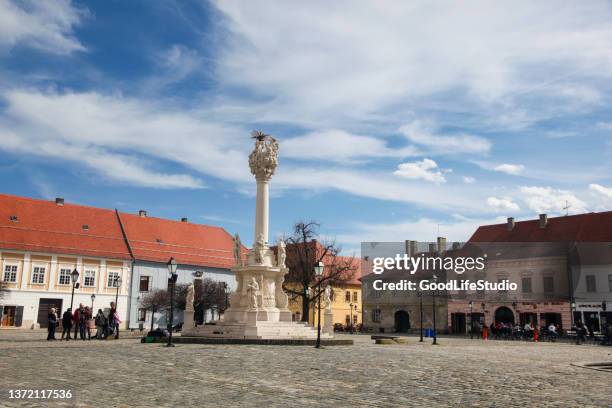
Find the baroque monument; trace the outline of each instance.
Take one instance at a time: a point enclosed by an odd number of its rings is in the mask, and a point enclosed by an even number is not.
[[[237,288],[230,298],[230,306],[225,312],[222,320],[196,327],[191,321],[183,327],[183,336],[192,336],[212,338],[241,339],[316,339],[317,331],[305,323],[292,321],[292,314],[288,307],[288,298],[282,287],[288,269],[285,264],[286,256],[285,242],[279,241],[277,248],[277,255],[270,249],[268,239],[269,209],[269,183],[278,164],[278,143],[273,137],[258,131],[254,131],[255,146],[249,157],[250,169],[256,180],[257,186],[255,223],[253,248],[248,251],[245,264],[242,255],[240,238],[237,233],[234,238],[234,257],[235,265],[233,269],[237,283]],[[328,332],[320,336],[325,339],[331,339],[333,335]]]

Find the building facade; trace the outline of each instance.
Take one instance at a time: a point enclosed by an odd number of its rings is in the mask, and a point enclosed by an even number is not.
[[[47,314],[53,306],[61,313],[72,305],[75,309],[80,303],[97,309],[109,309],[111,301],[117,301],[117,310],[125,328],[127,319],[129,284],[131,277],[131,258],[120,229],[114,211],[67,204],[60,198],[53,202],[4,195],[0,195],[0,263],[2,270],[2,279],[9,291],[0,301],[1,319],[0,328],[34,328],[47,326]],[[79,272],[73,299],[71,274],[75,269]]]
[[[231,269],[234,265],[232,237],[223,228],[191,223],[184,219],[176,221],[150,217],[142,210],[138,215],[66,203],[59,197],[54,202],[0,194],[0,278],[8,290],[0,300],[0,328],[29,328],[46,327],[48,311],[54,306],[61,314],[72,304],[74,309],[81,303],[94,309],[109,310],[111,302],[116,302],[122,328],[151,327],[151,313],[139,307],[143,296],[155,290],[167,290],[169,277],[166,264],[172,256],[179,263],[177,284],[186,284],[206,278],[225,283],[228,292],[235,288],[235,278]],[[166,325],[165,315],[159,313],[153,323],[154,327]],[[73,296],[71,274],[75,270],[79,273]],[[182,311],[176,311],[175,324],[183,322]],[[210,320],[213,316],[209,313],[203,320]]]

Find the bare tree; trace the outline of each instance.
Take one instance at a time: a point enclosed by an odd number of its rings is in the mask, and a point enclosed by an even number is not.
[[[227,289],[227,283],[216,281],[209,278],[204,278],[196,283],[194,290],[194,307],[196,310],[204,315],[207,310],[215,311],[216,309],[218,315],[226,310],[228,306],[228,298],[230,293]]]
[[[140,303],[141,307],[152,312],[151,323],[151,330],[153,330],[153,325],[155,313],[168,311],[170,308],[170,294],[169,290],[163,289],[157,289],[150,292],[141,299]],[[173,302],[175,310],[185,310],[186,302],[186,296],[188,288],[188,284],[177,284],[174,289],[174,295]]]
[[[301,298],[302,306],[302,321],[307,322],[309,318],[310,304],[318,299],[329,284],[333,287],[339,286],[353,279],[355,272],[358,268],[358,262],[352,257],[344,257],[339,255],[341,248],[333,242],[320,243],[317,239],[319,224],[312,221],[307,222],[299,221],[294,226],[292,236],[287,239],[287,266],[290,272],[286,275],[283,288],[293,300]],[[314,268],[319,262],[323,262],[325,266],[324,274],[319,278],[315,275]]]

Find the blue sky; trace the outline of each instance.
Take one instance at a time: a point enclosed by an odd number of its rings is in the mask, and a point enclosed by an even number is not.
[[[319,220],[324,237],[335,239],[347,249],[358,249],[360,241],[434,240],[438,233],[452,240],[466,240],[477,225],[496,222],[510,215],[522,220],[543,213],[562,215],[567,201],[570,213],[612,209],[612,113],[610,109],[612,66],[612,4],[608,2],[475,2],[459,5],[453,2],[349,2],[143,1],[47,2],[4,0],[0,2],[0,140],[2,192],[48,199],[61,195],[71,202],[135,212],[143,207],[150,215],[220,225],[251,243],[255,186],[246,161],[252,142],[248,132],[258,128],[274,135],[280,142],[280,167],[272,181],[271,236],[289,232],[294,220]]]

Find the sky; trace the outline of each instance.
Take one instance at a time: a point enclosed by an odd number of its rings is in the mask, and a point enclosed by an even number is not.
[[[518,1],[506,2],[382,1],[144,1],[0,0],[0,176],[2,193],[46,199],[62,196],[69,202],[134,212],[144,208],[153,216],[218,225],[252,243],[255,183],[247,165],[253,128],[273,135],[280,143],[279,166],[271,183],[270,224],[271,240],[289,233],[297,220],[318,221],[323,239],[334,240],[347,251],[358,250],[362,241],[434,240],[437,235],[456,242],[468,239],[478,225],[503,222],[507,216],[528,220],[543,212],[552,216],[612,209],[612,3],[603,1]]]

